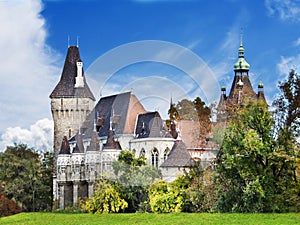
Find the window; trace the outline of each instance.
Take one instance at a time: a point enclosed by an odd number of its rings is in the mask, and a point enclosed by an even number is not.
[[[78,173],[76,174],[80,173],[80,169],[79,165],[76,165],[75,168],[75,173]]]
[[[168,157],[168,155],[170,151],[168,147],[167,147],[164,152],[164,159],[165,161]]]
[[[156,149],[155,148],[152,152],[152,166],[154,167],[158,167],[158,150]]]
[[[143,147],[140,153],[140,157],[144,157],[145,159],[145,151]]]
[[[69,130],[69,138],[73,137],[72,136],[72,132],[70,128]]]
[[[61,169],[61,173],[64,174],[65,174],[66,170],[65,166],[62,166]]]

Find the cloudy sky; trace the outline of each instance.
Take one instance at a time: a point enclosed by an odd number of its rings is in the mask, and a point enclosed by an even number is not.
[[[113,0],[109,1],[85,0],[8,0],[0,0],[0,63],[1,67],[0,112],[0,150],[14,142],[22,142],[41,150],[52,149],[52,122],[49,95],[60,77],[68,45],[78,45],[84,65],[86,76],[96,98],[118,92],[132,90],[142,102],[148,110],[159,110],[164,118],[171,96],[175,102],[183,98],[193,98],[200,95],[208,104],[218,99],[220,85],[226,85],[228,90],[233,77],[233,65],[236,61],[240,37],[242,33],[246,59],[251,66],[250,77],[255,91],[259,80],[264,83],[266,96],[270,104],[278,92],[277,83],[285,78],[290,69],[300,68],[300,0],[294,0],[158,0]]]

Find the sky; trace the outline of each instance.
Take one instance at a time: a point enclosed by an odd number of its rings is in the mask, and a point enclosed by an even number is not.
[[[269,105],[279,92],[277,85],[286,78],[289,71],[300,67],[300,0],[294,0],[121,0],[100,1],[92,0],[0,0],[0,66],[1,70],[0,107],[0,150],[4,150],[5,146],[21,142],[42,151],[52,149],[53,129],[49,95],[59,80],[67,51],[68,45],[78,45],[83,63],[86,78],[97,100],[102,96],[128,91],[133,91],[149,111],[158,110],[164,119],[166,117],[170,99],[175,103],[184,98],[193,99],[199,95],[208,105],[217,101],[220,94],[220,86],[226,85],[228,94],[233,77],[233,66],[236,61],[241,37],[245,51],[245,57],[250,66],[250,78],[255,91],[260,80],[264,83],[264,90]]]

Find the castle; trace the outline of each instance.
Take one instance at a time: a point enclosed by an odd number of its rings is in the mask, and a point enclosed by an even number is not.
[[[78,200],[89,196],[93,193],[95,180],[104,177],[114,178],[112,162],[116,160],[121,150],[131,150],[136,157],[142,156],[146,159],[146,163],[160,169],[164,180],[171,182],[192,165],[194,159],[200,159],[207,164],[216,157],[218,146],[208,140],[201,142],[197,133],[198,123],[191,121],[173,121],[169,131],[159,113],[146,111],[141,103],[133,93],[129,92],[103,97],[95,104],[96,100],[89,88],[84,75],[83,65],[79,51],[78,46],[69,46],[60,80],[50,95],[52,116],[54,121],[54,143],[55,167],[53,183],[54,200],[58,201],[60,209],[77,204]],[[223,120],[226,114],[226,109],[235,102],[240,104],[245,99],[249,97],[253,99],[264,99],[262,83],[259,84],[259,93],[255,93],[251,85],[248,73],[250,67],[244,58],[244,50],[241,40],[240,44],[238,61],[234,66],[235,74],[229,96],[226,96],[226,88],[222,86],[219,107],[220,113],[218,119]]]

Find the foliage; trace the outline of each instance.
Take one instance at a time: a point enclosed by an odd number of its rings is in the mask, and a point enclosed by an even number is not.
[[[99,181],[95,183],[96,189],[93,194],[92,197],[86,200],[85,204],[81,205],[83,209],[90,213],[96,214],[103,213],[116,213],[122,211],[124,211],[128,206],[127,202],[123,199],[121,197],[120,192],[116,189],[118,189],[114,184],[106,180],[99,180]]]
[[[160,178],[161,176],[158,170],[151,166],[146,166],[145,159],[141,157],[135,158],[133,153],[129,151],[123,150],[120,154],[117,161],[113,162],[113,168],[115,173],[117,177],[118,182],[122,191],[124,199],[128,202],[128,208],[125,210],[128,212],[145,211],[149,211],[148,201],[149,203],[148,190],[149,186],[153,183],[156,178]]]
[[[176,104],[171,104],[170,108],[168,112],[169,116],[169,120],[165,121],[167,122],[168,129],[171,125],[171,121],[176,120],[191,120],[199,122],[200,134],[201,137],[205,137],[210,130],[210,119],[211,109],[205,105],[205,104],[201,99],[200,97],[196,97],[193,101],[187,99],[183,99]]]
[[[21,210],[17,205],[15,202],[10,199],[9,199],[4,195],[3,190],[0,190],[0,217],[13,215],[21,212]]]
[[[157,182],[150,186],[149,191],[150,204],[152,212],[164,213],[177,212],[181,212],[183,208],[184,203],[184,199],[182,186],[176,184],[176,180],[174,184],[168,184],[166,181],[162,180],[158,180]]]
[[[293,174],[294,168],[290,166],[293,160],[286,150],[277,144],[272,134],[274,122],[266,106],[260,102],[249,102],[245,107],[238,112],[236,120],[231,121],[226,131],[223,143],[217,157],[217,169],[218,175],[217,184],[220,184],[218,195],[218,210],[225,212],[261,212],[284,211],[289,209],[285,202],[287,191],[294,187],[293,182],[289,174]],[[284,195],[284,199],[279,197]]]
[[[279,87],[282,93],[274,100],[273,105],[276,109],[275,111],[277,126],[277,132],[281,132],[286,131],[291,135],[295,136],[299,136],[300,128],[300,76],[292,69],[287,80],[279,83]]]
[[[186,198],[184,210],[188,212],[213,212],[216,201],[216,185],[214,181],[215,171],[210,167],[203,169],[201,165],[201,161],[196,161],[194,165],[190,168],[189,173],[186,174],[185,178],[188,182],[188,185],[186,189]]]
[[[51,207],[52,201],[52,169],[53,157],[50,153],[45,159],[46,161],[42,162],[39,155],[32,148],[28,148],[26,144],[16,144],[13,146],[8,146],[5,152],[0,154],[0,164],[1,162],[0,175],[1,187],[3,188],[6,195],[9,199],[13,199],[24,211],[30,211],[43,210]]]

